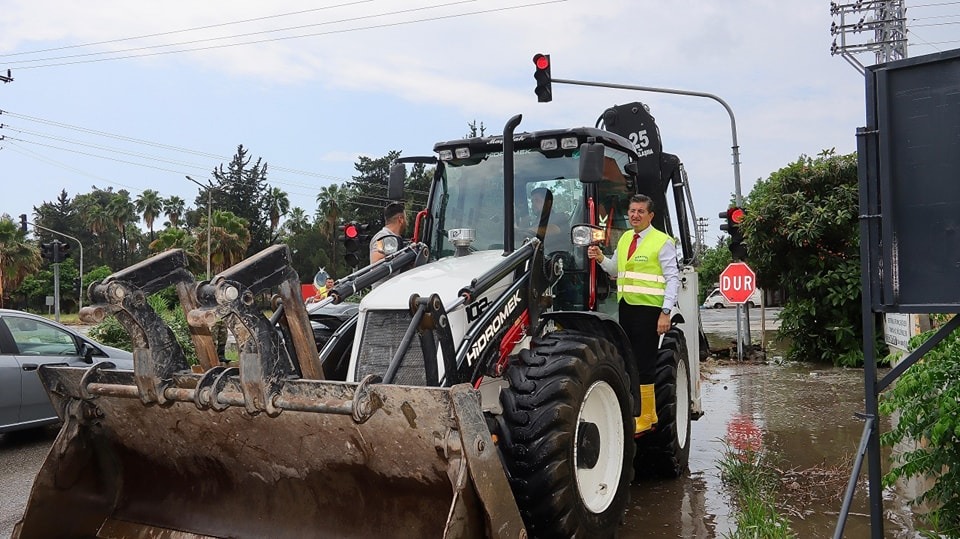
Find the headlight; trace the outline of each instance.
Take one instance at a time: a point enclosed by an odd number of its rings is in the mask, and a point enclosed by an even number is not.
[[[586,224],[578,224],[571,228],[571,241],[574,245],[582,247],[605,242],[606,238],[606,230],[598,226]]]

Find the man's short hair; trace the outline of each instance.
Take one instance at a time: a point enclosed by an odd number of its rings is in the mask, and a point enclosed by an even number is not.
[[[405,207],[403,203],[399,202],[391,202],[384,208],[383,213],[384,222],[387,223],[391,222],[396,216],[404,213]]]
[[[646,195],[642,194],[633,194],[629,199],[629,203],[645,203],[648,211],[655,214],[655,205],[653,199]]]

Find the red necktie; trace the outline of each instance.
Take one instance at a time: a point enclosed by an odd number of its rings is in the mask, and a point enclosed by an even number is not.
[[[632,241],[629,247],[628,252],[628,259],[632,258],[637,246],[639,236],[639,233],[635,233]]]

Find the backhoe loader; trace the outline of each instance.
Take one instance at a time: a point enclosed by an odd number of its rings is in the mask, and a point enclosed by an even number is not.
[[[387,258],[339,280],[323,302],[337,303],[380,282],[362,298],[357,316],[339,327],[318,353],[286,245],[273,246],[205,281],[195,281],[182,250],[164,252],[91,285],[82,317],[93,322],[114,315],[133,337],[135,370],[128,373],[100,363],[90,368],[45,367],[39,372],[64,425],[38,475],[14,539],[57,537],[141,538],[270,537],[608,537],[616,535],[635,475],[676,477],[687,469],[691,420],[701,417],[697,290],[681,166],[655,153],[667,166],[647,166],[651,154],[627,137],[597,126],[515,133],[521,117],[508,121],[502,135],[437,143],[432,157],[399,159],[391,170],[390,198],[403,200],[404,162],[429,162],[436,166],[427,206],[416,215],[413,239],[386,238]],[[680,236],[682,292],[657,356],[656,404],[659,422],[652,431],[634,433],[639,407],[637,376],[629,339],[617,321],[615,283],[585,255],[589,243],[612,244],[627,227],[628,198],[643,189],[664,202],[654,225],[673,234],[664,193],[672,186]],[[172,332],[145,301],[147,295],[175,286],[198,351],[199,365],[190,366]],[[237,366],[220,365],[208,329],[222,320],[240,346]],[[628,128],[639,103],[607,110],[606,122]],[[255,298],[275,293],[275,310],[268,319]],[[542,209],[530,205],[531,191],[546,188]]]

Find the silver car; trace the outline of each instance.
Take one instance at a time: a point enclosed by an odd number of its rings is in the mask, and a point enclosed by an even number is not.
[[[37,372],[41,364],[56,364],[85,367],[100,361],[111,361],[119,369],[133,370],[133,360],[130,352],[100,344],[67,327],[39,316],[19,311],[0,309],[0,433],[43,426],[59,421]]]

